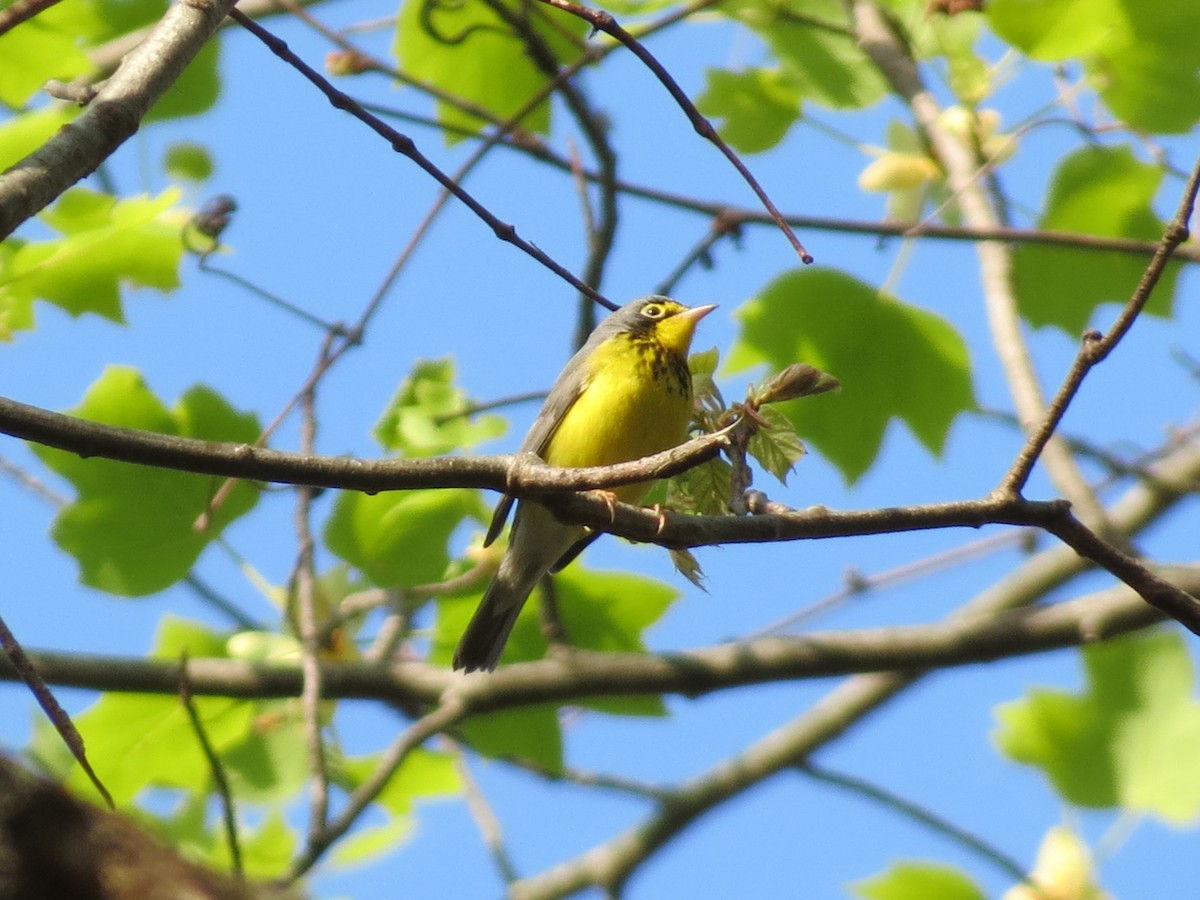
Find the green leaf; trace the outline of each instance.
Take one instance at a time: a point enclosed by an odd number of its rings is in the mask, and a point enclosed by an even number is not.
[[[58,239],[25,243],[0,259],[0,310],[26,308],[37,297],[52,302],[76,317],[88,311],[118,322],[122,321],[121,284],[168,291],[179,285],[178,271],[183,249],[180,233],[183,218],[169,209],[177,202],[178,193],[172,189],[153,199],[142,197],[121,200],[81,188],[73,188],[40,217],[64,236]]]
[[[45,464],[74,485],[78,498],[59,512],[52,531],[56,543],[78,561],[82,583],[121,596],[140,596],[158,591],[178,581],[189,571],[202,551],[227,525],[250,510],[258,500],[258,486],[239,481],[210,518],[207,530],[197,530],[196,521],[206,509],[223,479],[96,458],[84,459],[65,451],[34,444],[33,449]],[[255,416],[236,412],[219,396],[206,387],[191,387],[170,411],[163,405],[133,368],[110,366],[86,392],[81,404],[68,412],[78,417],[117,426],[191,438],[250,443],[261,433]]]
[[[387,814],[385,824],[359,829],[338,844],[333,857],[340,863],[347,865],[361,863],[387,852],[392,852],[411,835],[414,829],[414,809],[419,801],[459,794],[463,788],[454,755],[416,748],[406,758],[375,799],[376,809]],[[348,792],[352,791],[372,775],[381,759],[381,754],[367,756],[331,759],[330,764],[331,780]]]
[[[144,790],[151,788],[175,788],[190,791],[207,791],[212,773],[184,708],[178,697],[108,693],[74,720],[85,741],[90,762],[118,805],[127,806]],[[207,738],[219,755],[245,737],[252,724],[252,705],[244,701],[225,698],[195,697],[194,702]],[[89,790],[90,781],[76,768],[69,779],[72,787],[81,792]]]
[[[563,753],[561,729],[559,724],[557,706],[542,705],[517,708],[470,718],[462,724],[461,731],[467,743],[477,752],[490,758],[523,760],[552,773],[561,773],[563,769]]]
[[[549,84],[549,77],[533,63],[524,41],[486,3],[431,4],[423,0],[406,0],[401,7],[393,49],[407,74],[435,85],[439,89],[483,109],[502,120],[511,118]],[[513,13],[527,19],[534,32],[554,53],[560,67],[571,63],[579,57],[580,47],[564,35],[582,36],[588,27],[580,20],[539,10],[506,3]],[[437,100],[437,117],[442,124],[478,131],[485,121],[446,100]],[[550,103],[543,101],[520,124],[527,132],[548,133],[550,121]],[[447,132],[446,141],[452,143],[459,139]]]
[[[787,475],[791,472],[794,466],[806,453],[803,443],[796,434],[794,425],[783,413],[771,406],[761,407],[758,414],[767,424],[752,436],[747,449],[756,461],[782,483],[786,484]]]
[[[155,640],[155,645],[150,654],[152,658],[178,661],[185,652],[189,658],[227,658],[228,635],[214,630],[205,624],[167,613],[159,622]]]
[[[1141,0],[1135,3],[1113,0],[995,0],[987,5],[988,18],[996,33],[1033,58],[1048,61],[1082,58],[1092,83],[1115,115],[1127,123],[1154,132],[1187,132],[1200,117],[1200,46],[1193,38],[1200,28],[1200,6],[1194,3],[1180,3],[1175,0]]]
[[[725,119],[719,129],[721,136],[736,149],[744,153],[763,152],[778,144],[801,113],[800,95],[790,78],[778,69],[754,68],[740,72],[712,69],[707,70],[707,88],[695,103],[704,115]]]
[[[281,877],[286,873],[293,859],[298,843],[297,831],[289,826],[279,810],[270,810],[259,826],[253,830],[239,829],[239,845],[244,875],[248,878],[262,880]],[[208,860],[209,864],[219,871],[230,871],[232,863],[226,840],[216,841],[216,852]]]
[[[1047,199],[1047,206],[1038,224],[1040,228],[1155,241],[1162,237],[1166,226],[1154,214],[1151,204],[1163,177],[1160,168],[1137,161],[1128,147],[1089,147],[1068,156],[1057,168]],[[1117,253],[1024,244],[1014,253],[1014,277],[1022,315],[1034,326],[1055,325],[1075,337],[1083,331],[1096,308],[1105,301],[1125,302],[1134,292],[1146,265],[1146,259]],[[1145,310],[1160,316],[1170,315],[1178,269],[1171,265],[1163,274]]]
[[[363,864],[385,854],[393,853],[413,834],[414,824],[411,817],[393,818],[383,825],[356,828],[351,834],[337,842],[332,854],[333,858],[339,865],[350,866]]]
[[[272,701],[253,704],[252,726],[242,740],[231,746],[223,756],[222,761],[233,793],[240,801],[256,803],[286,803],[306,784],[309,774],[304,723],[298,703],[294,701]]]
[[[881,74],[858,45],[841,0],[807,0],[798,15],[794,6],[770,0],[737,0],[721,7],[726,13],[751,28],[768,44],[789,82],[802,98],[833,109],[859,109],[871,105],[887,93],[887,85]]]
[[[219,39],[215,36],[205,43],[180,76],[151,108],[145,118],[145,122],[151,122],[197,115],[207,111],[214,105],[220,94],[220,83],[218,69]]]
[[[48,11],[0,35],[0,103],[13,108],[23,107],[51,78],[69,82],[92,69],[92,65],[77,43],[76,35],[53,20]]]
[[[42,145],[61,128],[74,119],[77,111],[67,107],[53,107],[20,114],[0,124],[0,172],[7,169]]]
[[[951,325],[933,313],[906,304],[834,269],[807,269],[782,275],[738,311],[743,333],[726,360],[734,372],[762,362],[778,370],[800,360],[836,376],[843,384],[840,392],[779,404],[799,433],[835,464],[849,482],[858,479],[870,466],[881,447],[887,424],[894,418],[902,419],[927,449],[940,454],[955,416],[975,406],[967,347]]]
[[[482,520],[485,514],[479,494],[468,490],[421,490],[387,492],[371,496],[345,491],[339,496],[332,515],[325,528],[325,539],[330,550],[361,571],[377,586],[409,586],[439,581],[444,575],[450,560],[447,544],[451,535],[465,518],[472,516]]]
[[[1133,811],[1150,813],[1175,824],[1194,820],[1200,812],[1200,769],[1192,763],[1200,751],[1200,706],[1194,698],[1194,673],[1187,649],[1178,633],[1164,630],[1088,647],[1082,651],[1088,678],[1088,690],[1080,695],[1045,689],[1031,691],[1026,699],[1002,705],[995,711],[1000,724],[994,736],[1000,750],[1015,760],[1041,768],[1064,799],[1079,806],[1104,808],[1118,806]]]
[[[440,455],[503,435],[506,428],[505,419],[494,415],[471,416],[466,414],[471,405],[465,390],[454,385],[455,366],[451,357],[435,360],[420,360],[398,389],[374,429],[374,437],[387,450],[414,457]]]
[[[203,181],[211,177],[214,171],[214,163],[206,148],[199,144],[188,142],[176,142],[169,145],[164,160],[164,168],[167,173],[176,178],[194,181]]]
[[[685,513],[718,515],[728,513],[732,490],[732,466],[723,458],[716,457],[667,480],[665,505],[671,509]]]
[[[849,889],[856,895],[871,900],[931,900],[986,900],[986,895],[961,871],[942,864],[914,861],[893,863],[885,873],[849,885]]]

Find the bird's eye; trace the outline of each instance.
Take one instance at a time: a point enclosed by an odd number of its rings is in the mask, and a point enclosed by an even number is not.
[[[641,311],[642,315],[650,319],[659,319],[663,317],[665,311],[662,305],[656,303],[646,304]]]

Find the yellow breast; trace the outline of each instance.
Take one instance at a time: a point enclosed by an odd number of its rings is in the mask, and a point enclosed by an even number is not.
[[[691,412],[691,389],[686,363],[644,341],[638,341],[626,335],[616,335],[596,349],[589,360],[583,391],[559,424],[545,453],[546,460],[554,465],[569,467],[608,465],[640,458],[678,445],[684,440]],[[614,493],[625,502],[635,501],[646,491],[646,483],[615,488]]]

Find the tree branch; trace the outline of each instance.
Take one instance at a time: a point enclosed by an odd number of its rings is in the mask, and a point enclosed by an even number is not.
[[[409,706],[438,704],[448,690],[455,690],[470,715],[542,703],[567,703],[604,695],[672,694],[693,697],[734,687],[788,680],[821,678],[887,670],[913,673],[1021,656],[1113,638],[1164,620],[1162,614],[1143,603],[1129,587],[1119,586],[1044,608],[1021,609],[994,615],[973,614],[930,625],[887,627],[761,638],[660,655],[571,650],[553,658],[504,666],[488,676],[468,677],[431,664],[404,661],[385,666],[361,662],[321,662],[322,698],[328,700],[377,700]],[[179,665],[165,660],[69,653],[29,652],[29,658],[48,684],[102,690],[171,695],[178,691]],[[298,697],[303,690],[304,676],[301,665],[192,657],[188,662],[188,684],[193,695],[261,699]],[[1158,576],[1182,589],[1200,590],[1200,566],[1162,568]],[[19,676],[11,661],[0,659],[0,679],[15,681]]]
[[[191,0],[172,4],[150,34],[122,63],[76,120],[61,129],[43,145],[0,176],[0,241],[10,235],[17,227],[82,178],[90,174],[127,139],[134,134],[151,106],[168,90],[232,8],[235,0]]]

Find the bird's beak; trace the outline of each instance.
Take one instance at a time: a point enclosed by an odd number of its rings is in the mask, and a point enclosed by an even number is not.
[[[689,322],[694,329],[696,323],[710,312],[717,308],[717,304],[710,304],[691,308],[679,314],[679,317]]]

